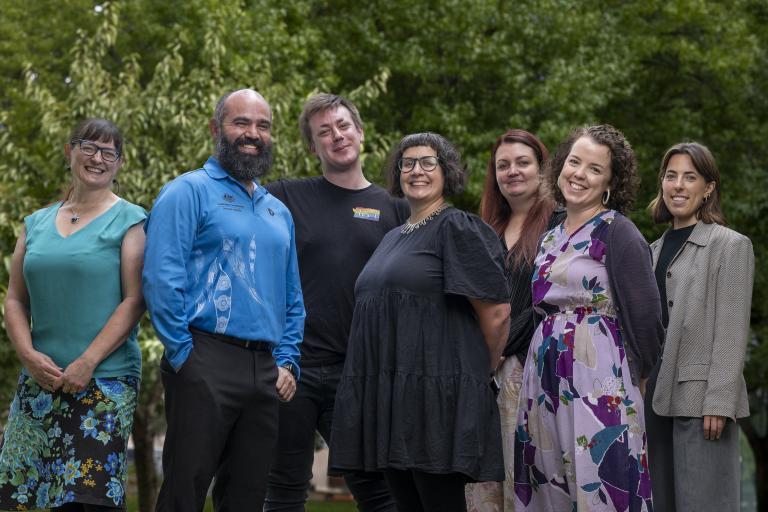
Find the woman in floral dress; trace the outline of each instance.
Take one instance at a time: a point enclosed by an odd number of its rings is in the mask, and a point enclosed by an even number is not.
[[[649,247],[635,226],[623,215],[633,204],[638,181],[634,153],[622,133],[607,124],[574,131],[558,150],[550,165],[549,178],[556,199],[566,206],[566,220],[544,235],[535,264],[532,286],[534,307],[545,317],[533,336],[525,365],[515,441],[515,502],[517,511],[651,511],[652,503],[641,390],[657,358],[663,337],[657,289],[651,267]]]
[[[5,326],[23,367],[5,430],[0,455],[0,509],[11,510],[50,508],[55,511],[95,511],[124,510],[124,492],[127,473],[126,453],[141,372],[141,355],[136,339],[138,321],[144,310],[140,281],[144,243],[142,226],[146,211],[117,197],[110,189],[122,161],[122,135],[110,121],[89,118],[74,129],[63,149],[71,171],[72,185],[65,199],[25,217],[24,228],[14,251],[5,308]]]

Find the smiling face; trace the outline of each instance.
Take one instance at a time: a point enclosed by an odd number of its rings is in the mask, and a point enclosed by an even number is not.
[[[212,123],[212,130],[215,138],[221,129],[221,135],[231,144],[237,144],[239,153],[250,155],[255,155],[260,152],[259,141],[268,146],[271,142],[271,135],[272,119],[270,107],[261,96],[252,90],[242,90],[232,93],[226,100],[224,107],[224,115],[219,126]]]
[[[75,144],[65,144],[65,157],[69,163],[74,181],[89,188],[97,189],[111,187],[116,174],[122,163],[122,157],[115,162],[107,162],[103,160],[102,151],[97,151],[92,155],[86,155],[81,149],[81,142],[76,142]],[[114,141],[81,141],[87,144],[89,143],[94,144],[100,148],[115,150]]]
[[[442,167],[439,163],[431,172],[425,172],[418,161],[410,172],[400,174],[400,186],[413,211],[417,210],[442,198],[443,194],[445,181]],[[429,146],[413,146],[405,150],[402,155],[402,159],[410,158],[417,159],[428,156],[437,157],[437,152]]]
[[[216,154],[222,167],[235,179],[241,182],[249,182],[266,174],[272,163],[272,147],[271,138],[272,118],[269,106],[261,95],[252,90],[247,89],[234,92],[225,101],[221,120],[212,119],[210,125],[211,132],[216,142]]]
[[[519,142],[504,143],[499,146],[495,154],[496,180],[500,190],[505,199],[511,204],[516,203],[525,203],[537,195],[540,180],[539,175],[540,167],[534,151],[530,146]]]
[[[603,193],[609,188],[612,175],[611,168],[611,157],[609,148],[592,140],[589,136],[583,136],[575,141],[565,161],[557,182],[559,188],[565,200],[568,211],[582,211],[600,208]]]
[[[349,110],[343,105],[314,114],[309,120],[312,140],[310,151],[319,158],[324,171],[337,172],[342,172],[359,166],[361,147],[364,136],[363,130],[355,125],[353,118]]]
[[[669,160],[662,179],[662,197],[665,205],[673,217],[673,225],[675,229],[689,226],[697,222],[697,213],[704,202],[704,198],[709,196],[714,190],[715,186],[714,182],[707,182],[703,176],[696,169],[690,156],[683,153],[672,155]]]

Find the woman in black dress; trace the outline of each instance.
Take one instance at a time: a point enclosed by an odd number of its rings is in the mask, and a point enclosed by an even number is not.
[[[465,511],[464,483],[504,479],[498,408],[488,378],[507,340],[509,325],[509,293],[504,274],[502,249],[495,232],[478,218],[447,205],[445,198],[460,192],[467,178],[458,152],[448,140],[432,132],[406,136],[396,148],[387,166],[391,194],[408,199],[411,211],[410,221],[387,234],[360,275],[355,288],[356,301],[345,368],[337,393],[332,435],[331,467],[341,470],[383,471],[401,511]]]
[[[501,390],[497,399],[500,412],[506,478],[503,483],[491,482],[467,486],[467,505],[470,512],[514,511],[513,453],[519,394],[522,385],[523,367],[537,320],[532,305],[531,283],[534,261],[542,234],[563,220],[565,213],[562,208],[555,209],[556,203],[546,189],[543,178],[544,165],[548,157],[548,148],[534,135],[522,129],[512,129],[499,136],[491,150],[480,207],[480,217],[494,229],[506,250],[505,262],[510,290],[511,322],[509,336],[502,353],[503,361],[499,366],[496,377]]]

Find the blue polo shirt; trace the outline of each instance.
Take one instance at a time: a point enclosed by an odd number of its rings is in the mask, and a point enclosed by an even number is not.
[[[162,188],[145,226],[147,235],[143,276],[143,291],[153,324],[164,346],[168,361],[178,371],[193,348],[189,327],[249,340],[262,340],[274,344],[273,355],[278,365],[293,363],[298,370],[299,351],[298,346],[302,339],[305,314],[298,271],[293,221],[287,208],[257,183],[251,197],[245,187],[226,172],[214,157],[210,157],[203,167],[180,176]]]

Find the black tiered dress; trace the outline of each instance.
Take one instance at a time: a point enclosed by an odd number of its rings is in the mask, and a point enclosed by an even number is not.
[[[509,293],[504,273],[503,250],[496,234],[477,217],[450,207],[415,231],[403,235],[398,227],[386,235],[359,276],[355,289],[356,301],[345,367],[337,393],[332,433],[331,468],[344,471],[410,469],[439,474],[462,473],[471,481],[504,480],[498,407],[489,384],[489,354],[475,314],[468,297],[494,303],[508,303]]]

